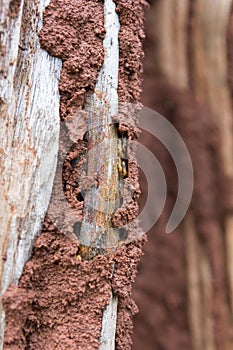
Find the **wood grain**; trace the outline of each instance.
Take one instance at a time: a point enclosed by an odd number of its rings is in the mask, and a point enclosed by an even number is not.
[[[118,15],[116,14],[114,1],[110,0],[104,0],[104,14],[106,34],[103,43],[105,51],[104,63],[99,73],[94,93],[91,97],[89,107],[87,104],[87,109],[89,113],[88,124],[88,141],[89,145],[88,160],[88,176],[98,175],[98,187],[92,187],[86,194],[84,203],[83,220],[79,240],[84,248],[83,258],[90,258],[101,253],[115,250],[118,242],[118,231],[112,227],[111,218],[113,213],[118,205],[119,179],[117,161],[118,149],[117,145],[118,137],[116,128],[113,122],[113,116],[118,113],[118,95],[117,91],[118,85],[119,49],[119,42],[118,37],[120,26]],[[99,350],[115,350],[115,336],[116,328],[118,299],[111,292],[109,304],[103,312],[101,333]]]
[[[156,63],[159,68],[161,74],[167,78],[170,83],[178,88],[186,88],[189,82],[187,50],[188,38],[186,29],[188,22],[189,0],[158,0],[153,8],[150,15],[153,19],[154,23],[156,23],[156,32],[154,33],[156,40],[156,57],[158,60]]]
[[[26,2],[23,9],[23,0],[21,3],[18,14],[13,18],[8,16],[9,6],[10,1],[1,2],[0,7],[1,18],[0,23],[2,31],[0,46],[4,52],[0,57],[0,121],[1,195],[0,220],[1,228],[0,244],[1,254],[0,266],[1,282],[1,295],[11,283],[17,283],[21,275],[25,262],[30,256],[34,240],[40,231],[42,222],[48,205],[53,183],[58,148],[59,126],[59,105],[58,82],[61,66],[61,61],[50,56],[40,48],[39,41],[37,34],[42,24],[42,10],[49,1],[41,0]],[[1,334],[0,349],[2,341],[4,324],[4,315],[2,312],[1,327]]]

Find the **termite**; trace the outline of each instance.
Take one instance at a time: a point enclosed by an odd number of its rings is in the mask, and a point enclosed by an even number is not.
[[[118,143],[118,170],[121,176],[124,178],[128,175],[127,164],[127,159],[126,161],[127,155],[127,138],[121,134],[121,138],[119,138]]]
[[[127,168],[125,160],[122,160],[119,156],[118,169],[118,170],[122,177],[123,175],[124,179],[128,174]]]

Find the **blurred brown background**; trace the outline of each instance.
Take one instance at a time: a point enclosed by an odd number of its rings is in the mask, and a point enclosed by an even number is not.
[[[134,290],[134,297],[140,309],[134,320],[134,350],[228,350],[233,349],[233,326],[232,322],[233,302],[233,202],[232,180],[233,176],[233,135],[232,126],[233,68],[233,29],[232,0],[153,0],[147,14],[146,28],[143,99],[144,105],[156,110],[171,121],[181,134],[187,145],[193,162],[195,182],[192,202],[188,213],[180,226],[170,235],[165,235],[165,226],[176,197],[177,180],[175,170],[170,158],[164,149],[147,136],[143,142],[153,150],[163,167],[168,183],[168,196],[165,209],[159,221],[149,233]],[[146,194],[146,184],[142,176],[142,188]]]

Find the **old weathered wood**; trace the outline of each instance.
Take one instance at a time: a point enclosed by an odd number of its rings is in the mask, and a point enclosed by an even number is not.
[[[188,36],[187,35],[186,30],[188,22],[189,0],[161,0],[156,2],[152,9],[150,16],[156,25],[154,35],[156,39],[156,51],[157,65],[160,71],[168,80],[171,84],[176,86],[179,88],[186,88],[188,85],[188,68],[187,45]]]
[[[190,212],[184,223],[186,244],[187,275],[188,291],[188,300],[189,312],[190,328],[193,340],[193,350],[203,350],[202,325],[202,318],[200,284],[199,253],[198,251],[199,247],[192,214]]]
[[[118,17],[115,11],[115,3],[111,0],[105,0],[104,8],[106,36],[103,43],[105,51],[104,63],[99,73],[94,93],[91,97],[90,106],[87,107],[89,113],[88,124],[88,141],[89,145],[88,160],[88,176],[93,176],[98,173],[98,187],[92,187],[85,196],[83,220],[79,239],[82,245],[93,248],[93,255],[96,249],[96,255],[102,250],[104,251],[116,247],[118,242],[117,231],[112,227],[111,218],[116,208],[118,197],[118,188],[119,176],[117,164],[117,145],[118,137],[117,130],[113,122],[112,117],[118,113],[118,97],[117,93],[118,81],[119,51],[118,34],[120,25]]]
[[[50,56],[40,48],[38,32],[42,25],[42,10],[50,1],[44,0],[25,2],[21,1],[17,14],[9,17],[9,8],[10,0],[6,0],[0,3],[0,52],[0,120],[1,194],[0,219],[1,228],[0,245],[1,257],[0,261],[1,287],[1,295],[11,283],[17,283],[21,275],[25,262],[29,258],[35,237],[40,231],[51,193],[55,171],[58,147],[59,129],[59,104],[58,83],[61,67],[61,61]],[[2,348],[4,325],[4,313],[1,312],[0,326],[1,330],[0,348]]]
[[[112,227],[111,218],[113,213],[119,205],[119,179],[117,160],[118,156],[117,145],[118,137],[116,128],[113,124],[113,116],[118,113],[118,95],[117,91],[118,85],[119,49],[119,43],[118,36],[120,25],[113,0],[105,0],[104,5],[104,10],[105,28],[106,32],[103,44],[105,51],[104,63],[99,73],[94,93],[91,97],[90,105],[88,108],[89,113],[88,126],[88,140],[91,148],[88,154],[88,175],[92,177],[95,173],[100,174],[98,188],[92,187],[85,196],[83,220],[81,229],[80,240],[81,244],[89,249],[89,256],[91,251],[93,256],[101,252],[114,251],[118,242],[118,231]],[[111,293],[109,304],[103,312],[102,325],[99,350],[115,350],[115,337],[116,327],[118,298]]]
[[[184,227],[185,229],[186,256],[187,264],[188,300],[188,308],[190,327],[192,337],[193,349],[198,350],[207,349],[212,350],[216,349],[214,338],[214,326],[212,316],[212,291],[211,272],[210,265],[207,254],[205,252],[202,248],[200,242],[198,241],[198,237],[193,220],[193,216],[190,212],[185,221]]]
[[[111,294],[110,298],[110,302],[108,306],[106,308],[103,314],[102,325],[100,344],[99,350],[114,350],[115,348],[115,337],[116,329],[117,315],[117,311],[118,299]]]

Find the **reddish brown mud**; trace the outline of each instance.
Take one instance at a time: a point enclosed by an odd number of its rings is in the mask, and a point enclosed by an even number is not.
[[[87,0],[75,0],[71,1],[67,0],[52,0],[44,12],[43,19],[43,27],[40,33],[40,38],[41,46],[48,51],[51,55],[61,58],[63,62],[63,66],[59,84],[61,98],[60,105],[60,112],[62,118],[72,115],[81,108],[84,102],[85,93],[90,90],[93,90],[99,70],[102,65],[104,56],[103,44],[102,44],[105,32],[104,25],[103,2],[96,0],[91,1]]]
[[[7,313],[7,324],[5,335],[4,349],[88,349],[98,349],[102,318],[102,313],[108,302],[111,289],[120,299],[119,312],[119,319],[117,327],[117,349],[130,349],[132,326],[131,315],[137,310],[131,298],[131,286],[135,278],[137,265],[140,258],[142,241],[119,250],[112,256],[99,256],[90,262],[85,261],[81,262],[77,259],[78,251],[78,244],[45,224],[44,231],[37,240],[34,246],[33,257],[27,263],[18,287],[11,287],[6,293],[3,300],[4,307]],[[112,266],[115,262],[115,271],[112,279]]]

